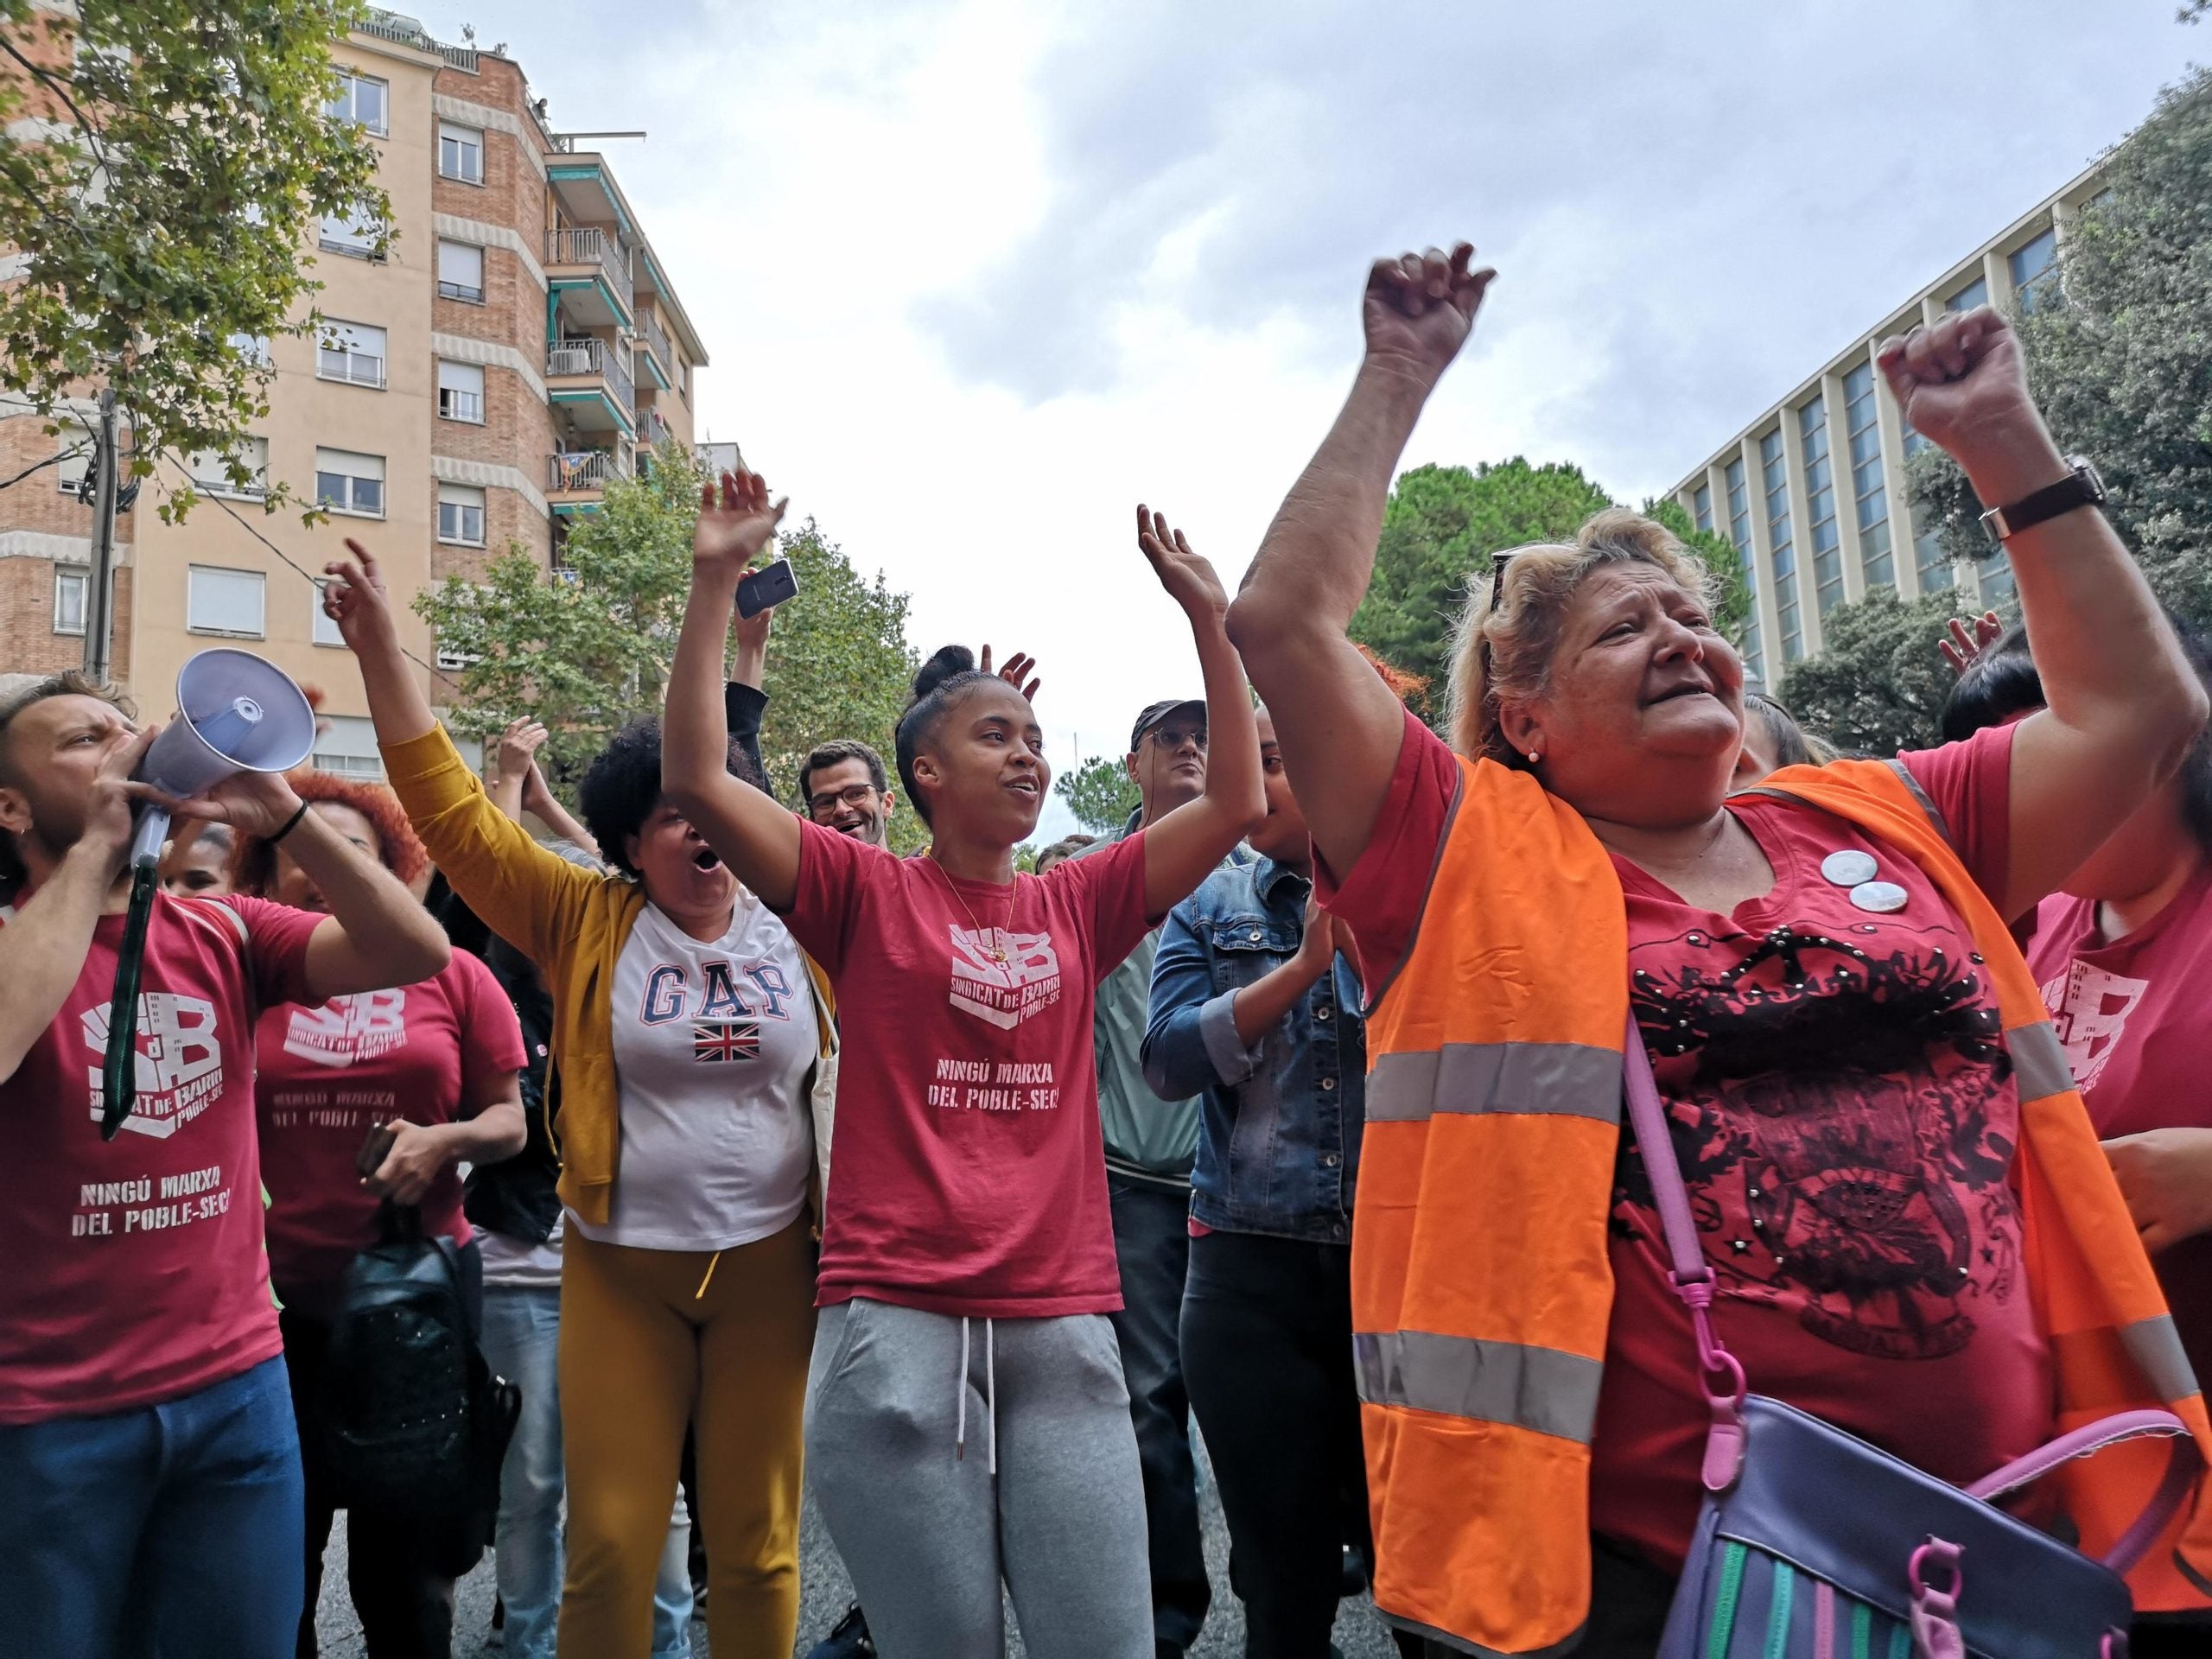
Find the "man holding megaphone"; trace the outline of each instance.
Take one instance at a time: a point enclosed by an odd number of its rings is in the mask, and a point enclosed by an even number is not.
[[[194,737],[242,756],[226,776],[177,783],[206,793],[179,802],[138,779],[156,739],[103,690],[73,675],[0,677],[0,1653],[108,1655],[150,1633],[164,1655],[279,1659],[292,1653],[302,1599],[303,1501],[298,1447],[264,1257],[253,1097],[253,1036],[260,1008],[415,982],[441,970],[449,954],[442,932],[399,883],[314,815],[235,732],[202,723]],[[118,1132],[104,1140],[102,1064],[130,901],[133,831],[154,809],[278,841],[326,897],[327,916],[251,899],[150,899],[136,999],[125,999],[137,1028]],[[231,728],[261,721],[258,706],[231,718]]]

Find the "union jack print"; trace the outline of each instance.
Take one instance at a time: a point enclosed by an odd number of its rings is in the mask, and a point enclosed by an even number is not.
[[[720,1023],[698,1023],[694,1025],[694,1059],[700,1063],[723,1063],[758,1058],[760,1044],[758,1021],[751,1019],[740,1021]]]

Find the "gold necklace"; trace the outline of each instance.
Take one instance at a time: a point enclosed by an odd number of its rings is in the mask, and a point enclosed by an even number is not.
[[[1010,883],[1006,926],[991,934],[984,928],[950,875],[937,859],[932,847],[926,855],[928,861],[939,871],[941,880],[969,919],[979,946],[995,963],[1004,968],[1011,960],[1004,943],[1010,931],[1015,905],[1014,885]],[[982,944],[987,936],[992,938],[995,943],[988,947]]]

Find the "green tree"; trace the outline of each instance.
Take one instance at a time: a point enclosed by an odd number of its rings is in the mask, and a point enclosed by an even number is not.
[[[1386,506],[1370,588],[1351,623],[1351,636],[1402,671],[1428,679],[1436,707],[1449,669],[1450,630],[1465,605],[1470,580],[1487,578],[1495,552],[1529,543],[1569,539],[1586,518],[1611,503],[1605,492],[1571,464],[1534,466],[1517,457],[1471,471],[1465,467],[1428,465],[1409,470],[1397,478]]]
[[[27,0],[0,0],[0,226],[22,263],[18,277],[0,289],[0,385],[52,419],[69,396],[110,387],[132,433],[134,472],[147,475],[160,451],[224,453],[233,484],[256,484],[237,454],[248,423],[266,416],[270,367],[254,340],[309,331],[320,319],[300,303],[321,285],[307,274],[317,227],[327,214],[384,224],[390,208],[376,182],[377,150],[361,129],[323,115],[335,84],[330,48],[362,12],[355,0],[78,0],[75,20]],[[190,506],[191,492],[180,490],[161,510],[168,518]]]
[[[762,756],[778,787],[792,791],[805,753],[824,741],[858,738],[891,760],[896,722],[908,702],[918,658],[905,637],[910,596],[890,589],[880,570],[872,582],[862,579],[842,550],[811,518],[781,537],[779,552],[792,563],[798,597],[779,609],[772,631],[766,690],[771,696],[761,733]],[[918,814],[908,804],[894,813],[888,826],[894,851],[917,851],[929,838]]]
[[[1425,465],[1399,475],[1388,502],[1370,588],[1351,622],[1350,634],[1395,666],[1429,681],[1429,692],[1414,701],[1417,712],[1438,710],[1448,671],[1452,628],[1467,602],[1471,582],[1488,579],[1495,553],[1529,543],[1569,542],[1591,514],[1616,504],[1605,490],[1570,463],[1534,465],[1519,457],[1477,468]],[[1716,573],[1723,593],[1716,620],[1734,638],[1751,607],[1738,554],[1722,537],[1695,531],[1687,513],[1670,499],[1645,502],[1643,511],[1663,523]]]
[[[1085,830],[1099,835],[1117,830],[1141,802],[1135,782],[1129,778],[1123,758],[1114,756],[1092,756],[1057,779],[1052,788]]]
[[[2112,154],[2103,192],[2077,216],[2062,248],[2059,282],[2043,282],[2016,322],[2031,384],[2063,449],[2091,456],[2112,492],[2107,511],[2161,599],[2199,625],[2212,624],[2212,69],[2199,70],[2161,95],[2150,118]],[[1945,550],[1955,560],[1986,556],[1978,502],[1957,467],[1931,448],[1915,457],[1909,470],[1913,508],[1921,523],[1939,524]]]
[[[1885,589],[1856,603],[1839,604],[1823,620],[1824,647],[1820,656],[1791,664],[1779,688],[1779,696],[1808,733],[1826,738],[1841,749],[1886,758],[1901,748],[1929,747],[1939,743],[1942,710],[1955,678],[1937,649],[1945,625],[1962,609],[1955,592],[1943,591],[1904,602]]]

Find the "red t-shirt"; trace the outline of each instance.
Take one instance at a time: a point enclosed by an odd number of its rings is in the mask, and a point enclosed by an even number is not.
[[[137,1107],[112,1142],[99,1139],[100,1071],[124,916],[102,917],[78,979],[56,1016],[0,1090],[8,1151],[0,1160],[0,1421],[3,1425],[114,1412],[176,1399],[238,1375],[282,1351],[264,1252],[250,1036],[260,1008],[304,995],[307,941],[321,918],[244,897],[215,900],[156,898],[143,958],[137,1046]]]
[[[1142,833],[1087,859],[1065,861],[1042,878],[1020,874],[1011,887],[956,880],[926,857],[904,859],[803,821],[799,880],[786,925],[836,983],[842,1035],[835,1140],[818,1279],[821,1306],[861,1297],[949,1314],[999,1319],[1113,1312],[1122,1306],[1103,1159],[1092,1029],[1095,987],[1146,935]]]
[[[2043,900],[2027,955],[2098,1135],[2107,1139],[2164,1128],[2212,1128],[2212,1027],[2207,1024],[2207,987],[2212,987],[2212,865],[2208,865],[2151,921],[2119,942],[2106,944],[2097,926],[2096,902],[2058,893]],[[2198,1235],[2162,1252],[2154,1263],[2183,1344],[2200,1378],[2212,1375],[2212,1235]]]
[[[525,1063],[518,1020],[491,972],[477,957],[458,950],[438,976],[410,986],[336,997],[314,1008],[296,1003],[270,1008],[261,1016],[257,1033],[264,1181],[270,1196],[267,1235],[272,1275],[287,1303],[336,1282],[355,1254],[377,1241],[379,1200],[362,1188],[356,1160],[372,1128],[396,1118],[425,1127],[467,1118],[486,1079],[518,1072]],[[450,1164],[438,1174],[419,1206],[425,1234],[468,1241],[459,1172]]]
[[[2055,1386],[2021,1274],[2021,1221],[2008,1177],[2019,1113],[1993,992],[1966,925],[1910,859],[1830,813],[1753,794],[1727,803],[1773,865],[1775,887],[1726,917],[1694,907],[1623,859],[1615,858],[1627,907],[1630,988],[1719,1293],[1715,1323],[1758,1392],[1789,1402],[1953,1482],[1974,1479],[2050,1436]],[[1695,1521],[1707,1415],[1688,1317],[1669,1287],[1668,1255],[1643,1165],[1624,1135],[1608,1251],[1617,1282],[1591,1476],[1592,1529],[1679,1567]],[[1459,772],[1447,746],[1412,717],[1375,842],[1328,906],[1353,923],[1366,961],[1386,972],[1408,950]],[[2000,887],[2006,852],[2010,728],[1996,728],[1963,744],[1904,757],[1985,887]],[[1862,911],[1821,869],[1824,857],[1844,849],[1864,854],[1909,896],[1901,911]]]

